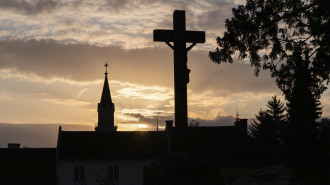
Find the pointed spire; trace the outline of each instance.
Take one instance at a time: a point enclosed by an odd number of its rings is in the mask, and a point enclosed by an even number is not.
[[[109,65],[107,63],[104,65],[106,68],[105,77],[103,89],[100,103],[103,104],[112,103],[112,101],[110,91],[107,75],[108,75],[107,68]]]
[[[114,126],[114,117],[115,107],[112,101],[111,96],[110,89],[108,81],[108,76],[107,78],[108,73],[107,69],[108,65],[107,62],[104,66],[106,67],[105,77],[103,89],[100,103],[98,103],[98,123],[96,128],[95,126],[95,131],[116,131],[117,127]]]

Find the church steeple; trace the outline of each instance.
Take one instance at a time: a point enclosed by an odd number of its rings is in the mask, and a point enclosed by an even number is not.
[[[116,131],[117,127],[114,126],[114,116],[115,108],[111,98],[111,95],[108,80],[108,73],[107,69],[108,65],[107,62],[104,66],[106,67],[105,77],[103,89],[101,97],[100,103],[98,103],[98,125],[95,129],[95,131]]]
[[[108,65],[107,62],[104,66],[106,67],[105,77],[103,89],[100,103],[103,104],[108,103],[112,103],[111,95],[109,86],[108,81],[107,75],[108,75],[107,69]]]

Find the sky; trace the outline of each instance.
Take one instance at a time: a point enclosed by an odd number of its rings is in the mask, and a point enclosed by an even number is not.
[[[252,118],[261,109],[265,110],[267,102],[274,94],[285,100],[268,71],[262,71],[259,77],[255,77],[249,62],[235,60],[233,64],[214,64],[208,57],[208,52],[216,48],[216,36],[222,36],[226,19],[232,16],[231,9],[245,2],[242,0],[97,0],[0,0],[0,147],[5,147],[8,142],[19,142],[28,147],[55,147],[59,124],[65,130],[93,130],[97,121],[97,104],[100,100],[104,80],[105,62],[109,64],[109,80],[112,99],[115,105],[115,123],[120,131],[143,130],[156,130],[157,118],[160,125],[160,129],[164,129],[164,120],[174,119],[173,51],[164,43],[153,41],[153,29],[172,29],[173,10],[186,10],[186,30],[206,31],[206,42],[195,46],[188,54],[188,67],[191,71],[188,87],[188,118],[199,121],[201,126],[212,126],[231,125],[237,112],[241,118]],[[330,117],[330,93],[326,90],[321,99],[324,117]]]

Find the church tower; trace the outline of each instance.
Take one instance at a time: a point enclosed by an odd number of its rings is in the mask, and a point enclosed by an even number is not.
[[[106,67],[105,77],[103,89],[100,103],[98,103],[98,124],[96,128],[95,126],[95,131],[116,131],[117,129],[118,128],[114,126],[114,117],[115,107],[113,103],[112,102],[110,90],[107,76],[108,74],[107,69],[108,65],[107,62],[104,66]]]

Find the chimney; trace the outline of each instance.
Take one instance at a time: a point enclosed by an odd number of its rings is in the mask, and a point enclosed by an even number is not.
[[[236,127],[245,135],[247,134],[247,120],[249,119],[239,119],[239,121],[240,122],[236,123]]]
[[[173,127],[173,120],[167,120],[165,121],[166,123],[166,129],[167,131],[171,131]]]
[[[20,144],[18,143],[8,143],[8,148],[11,149],[19,149],[20,148]]]
[[[170,133],[173,127],[173,120],[167,120],[165,121],[166,123],[167,139],[168,141],[168,152],[172,152],[171,147],[171,140],[170,135],[171,135]]]

